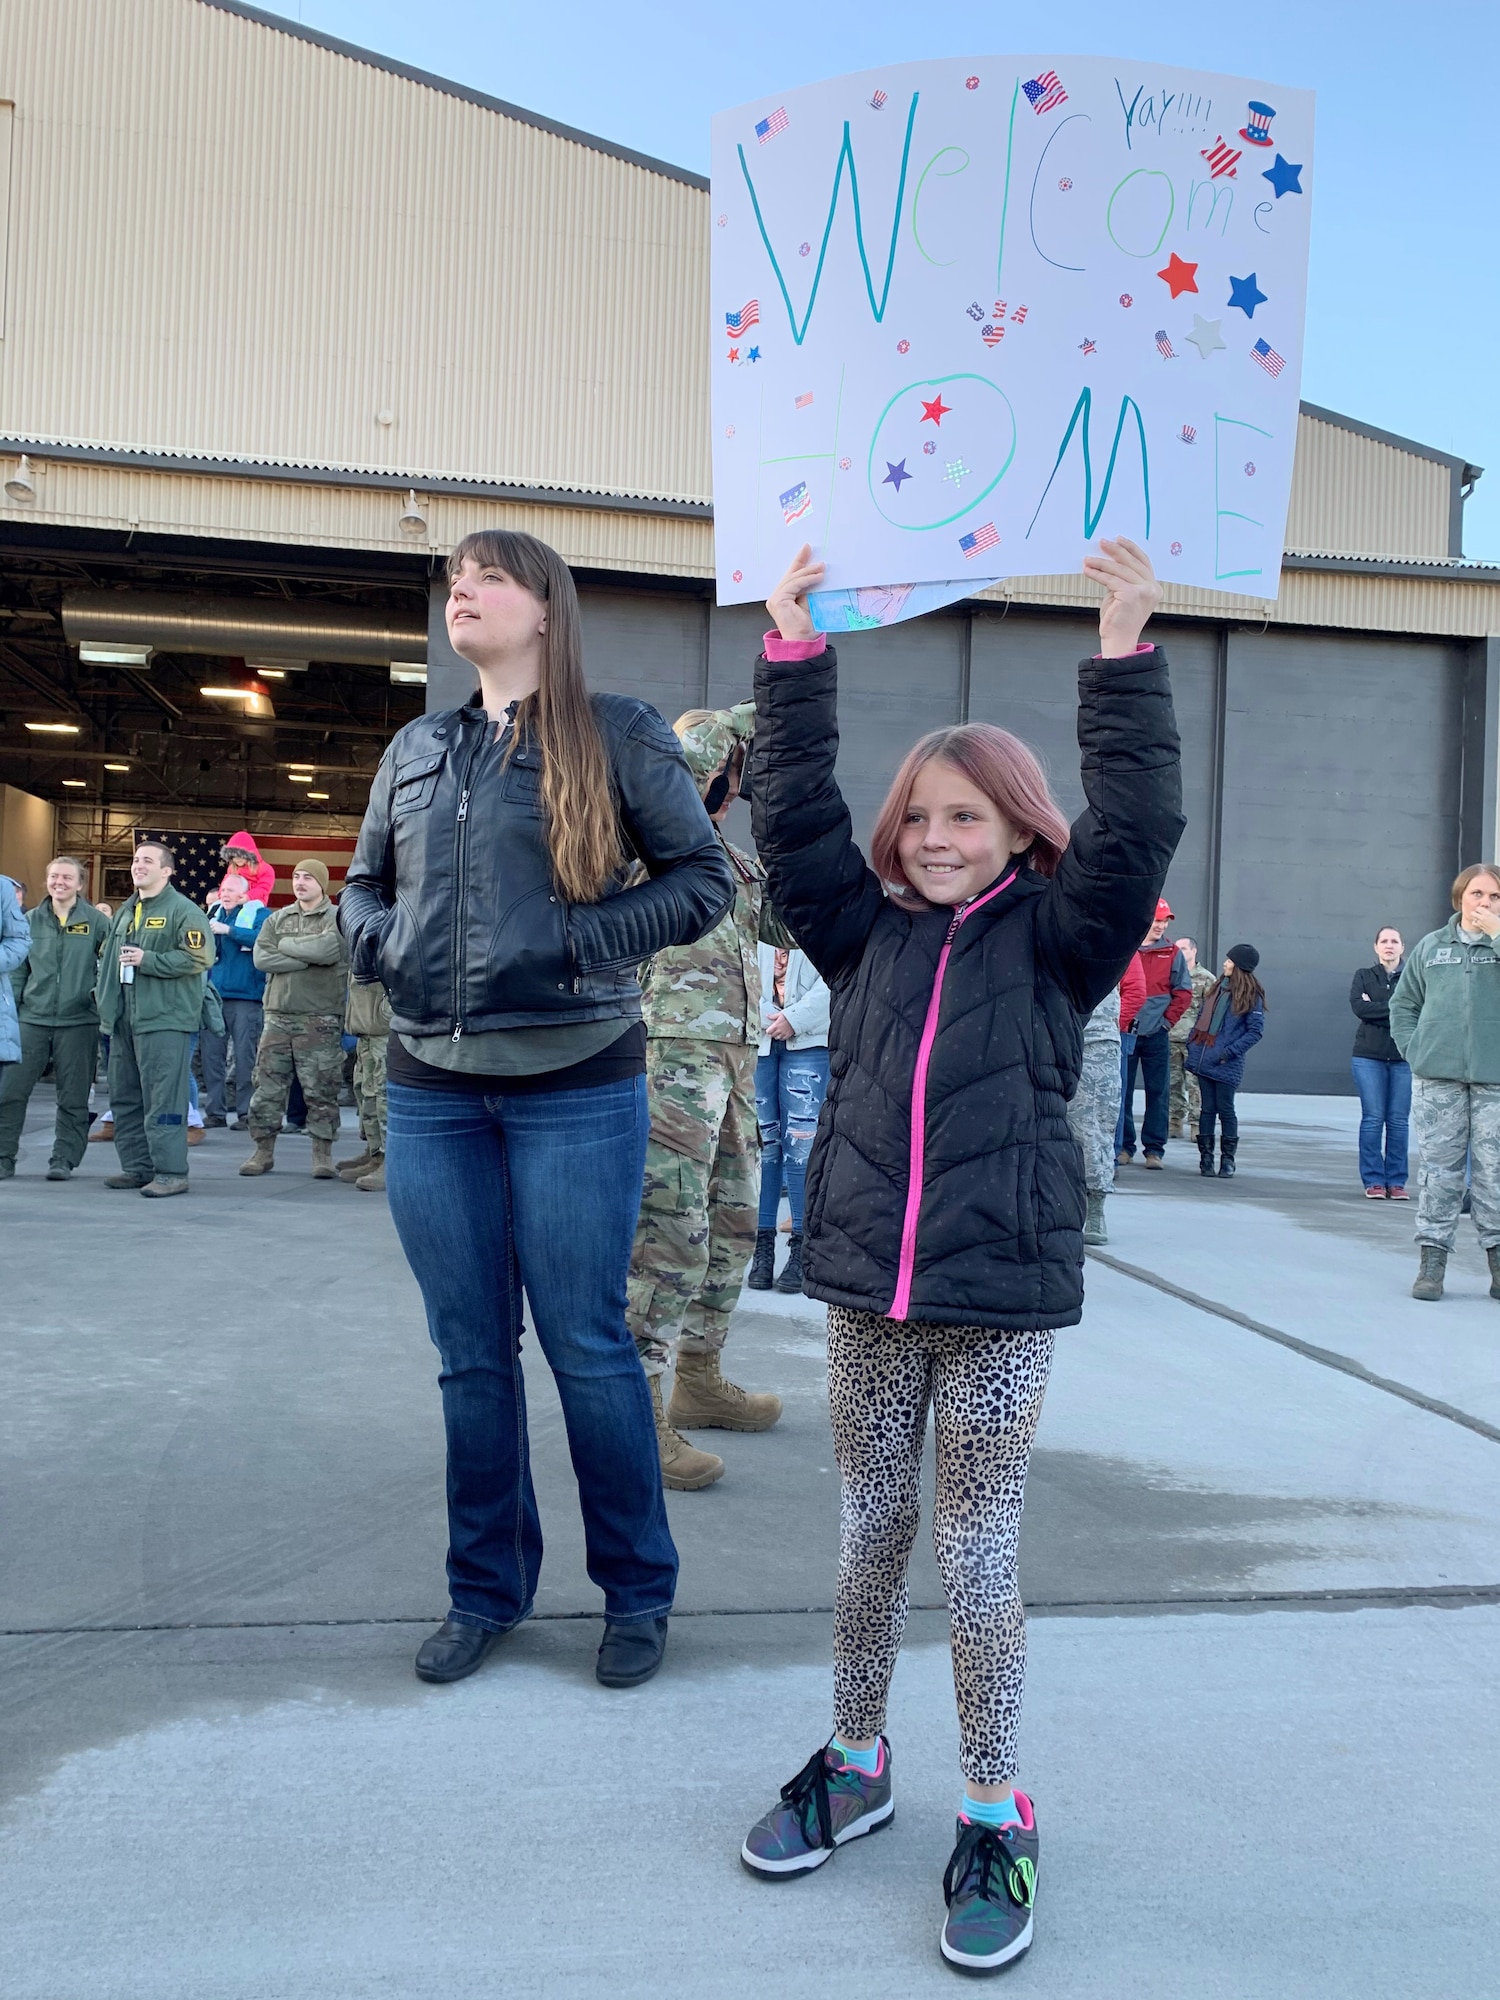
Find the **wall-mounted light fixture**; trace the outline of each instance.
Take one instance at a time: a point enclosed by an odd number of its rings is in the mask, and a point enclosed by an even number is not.
[[[28,502],[36,498],[30,458],[22,453],[15,471],[5,482],[5,491],[8,497],[17,502]]]
[[[428,523],[420,508],[415,490],[409,490],[405,507],[399,517],[398,527],[401,534],[410,539],[420,539],[427,534]]]

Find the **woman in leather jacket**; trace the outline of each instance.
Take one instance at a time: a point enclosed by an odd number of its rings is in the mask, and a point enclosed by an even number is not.
[[[420,718],[398,733],[381,762],[339,909],[356,979],[379,979],[391,1000],[386,1174],[390,1208],[439,1352],[448,1455],[450,1615],[416,1655],[420,1678],[448,1682],[473,1671],[496,1640],[532,1612],[543,1545],[530,1472],[520,1348],[523,1286],[538,1340],[557,1382],[582,1504],[589,1574],[605,1595],[606,1628],[596,1673],[606,1685],[637,1685],[660,1665],[676,1576],[648,1390],[625,1319],[626,1285],[648,1133],[638,964],[659,950],[698,939],[732,901],[731,875],[677,741],[653,707],[627,696],[588,693],[583,677],[579,611],[571,574],[553,549],[525,534],[488,530],[461,541],[448,562],[450,642],[476,669],[480,687],[461,708]],[[636,861],[646,879],[625,886]]]

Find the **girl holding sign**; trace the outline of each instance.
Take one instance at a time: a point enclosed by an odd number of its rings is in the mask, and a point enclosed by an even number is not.
[[[1039,1843],[1032,1802],[1014,1785],[1026,1642],[1015,1564],[1026,1471],[1057,1330],[1081,1319],[1085,1180],[1065,1111],[1080,1074],[1081,1022],[1119,981],[1148,925],[1182,828],[1179,747],[1164,656],[1139,637],[1161,594],[1145,552],[1126,539],[1102,542],[1083,572],[1104,587],[1099,654],[1080,667],[1079,731],[1086,810],[1069,830],[1029,749],[993,725],[965,724],[924,737],[897,772],[864,861],[836,783],[836,659],[807,611],[824,571],[805,546],[768,602],[775,623],[757,667],[753,827],[776,905],[831,990],[830,1087],[806,1182],[804,1290],[829,1304],[829,1398],[843,1498],[835,1620],[834,1732],[749,1833],[741,1859],[762,1874],[789,1875],[821,1866],[841,1844],[889,1823],[894,1809],[885,1702],[907,1612],[906,1568],[918,1521],[918,1481],[929,1406],[938,1430],[934,1542],[948,1597],[965,1788],[945,1884],[944,1957],[967,1970],[990,1971],[1017,1958],[1030,1945]]]

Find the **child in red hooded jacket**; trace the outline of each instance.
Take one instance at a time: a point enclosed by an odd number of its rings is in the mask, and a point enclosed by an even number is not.
[[[248,887],[246,900],[270,906],[275,877],[273,868],[263,860],[255,838],[248,831],[242,830],[232,835],[220,851],[226,865],[226,872],[245,876]]]

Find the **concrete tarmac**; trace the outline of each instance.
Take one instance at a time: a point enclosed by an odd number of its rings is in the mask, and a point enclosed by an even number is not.
[[[821,1310],[808,1300],[756,1295],[732,1331],[731,1373],[786,1396],[784,1420],[767,1436],[701,1435],[729,1464],[719,1486],[668,1500],[684,1568],[666,1669],[645,1690],[610,1695],[591,1680],[599,1629],[554,1390],[527,1340],[532,1439],[547,1548],[537,1616],[460,1687],[422,1687],[409,1656],[443,1609],[442,1439],[433,1355],[383,1199],[307,1178],[308,1141],[284,1138],[271,1177],[238,1180],[248,1141],[219,1130],[192,1153],[193,1193],[159,1205],[101,1187],[114,1151],[96,1144],[72,1183],[44,1182],[50,1105],[37,1093],[15,1179],[0,1185],[0,1992],[81,2000],[465,1994],[906,1993],[952,1990],[935,1945],[959,1779],[941,1589],[925,1535],[912,1564],[914,1615],[892,1702],[898,1821],[806,1882],[766,1886],[736,1863],[742,1831],[827,1732],[837,1481],[828,1437]],[[1037,1944],[1012,1981],[1039,1995],[1466,1995],[1488,1987],[1500,1935],[1492,1691],[1500,1671],[1500,1313],[1467,1221],[1441,1306],[1411,1302],[1413,1208],[1364,1202],[1353,1162],[1353,1101],[1248,1098],[1236,1181],[1201,1181],[1189,1146],[1172,1145],[1165,1173],[1123,1169],[1082,1326],[1061,1334],[1028,1495],[1021,1567],[1033,1628],[1023,1764],[1044,1832]]]

